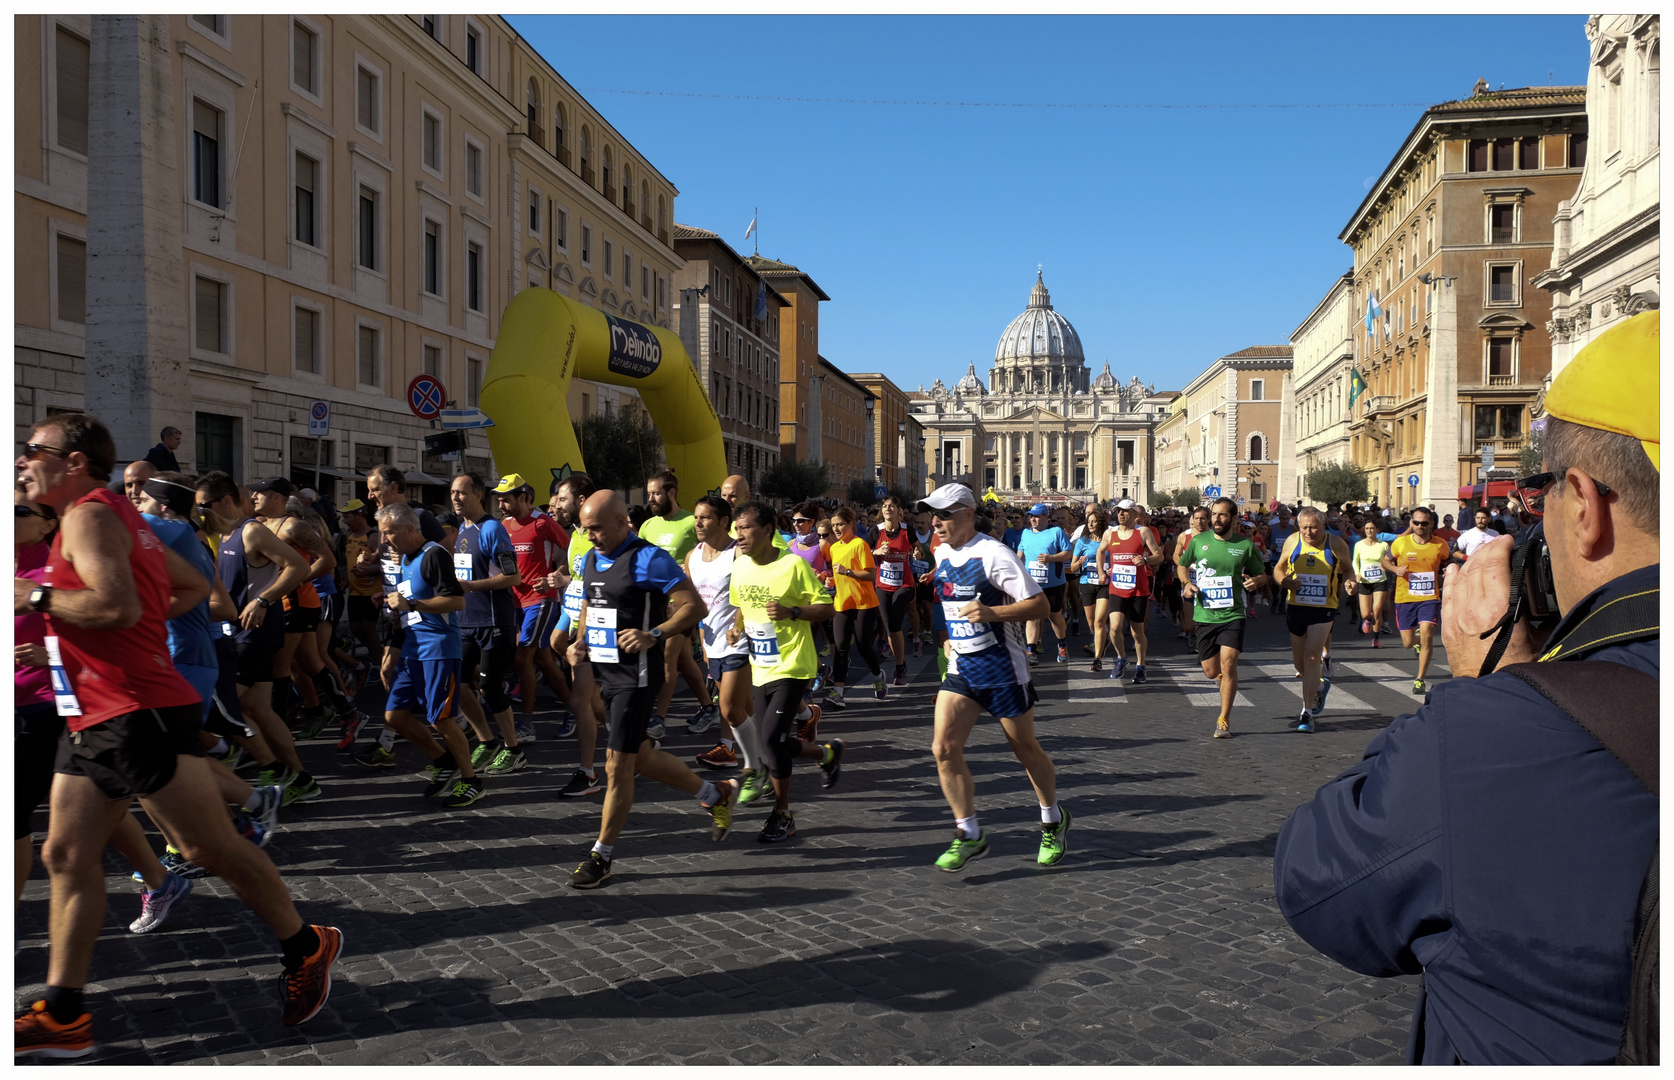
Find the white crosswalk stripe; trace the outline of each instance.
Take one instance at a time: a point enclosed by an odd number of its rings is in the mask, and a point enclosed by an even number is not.
[[[1385,687],[1411,700],[1416,700],[1417,696],[1412,693],[1413,682],[1416,678],[1417,663],[1415,658],[1407,664],[1401,666],[1385,661],[1333,661],[1344,671]],[[1437,666],[1433,661],[1429,682],[1443,674],[1437,670]]]
[[[1183,694],[1193,707],[1220,710],[1220,693],[1217,684],[1205,679],[1200,665],[1185,658],[1162,660],[1152,657],[1147,666],[1148,681],[1172,685]],[[1240,691],[1235,695],[1234,706],[1253,707],[1253,703]]]
[[[1253,667],[1270,681],[1280,685],[1300,700],[1303,693],[1301,680],[1295,678],[1294,669],[1289,663],[1265,663],[1253,665],[1240,665],[1241,674],[1247,666]],[[1384,712],[1351,693],[1339,683],[1334,682],[1326,701],[1327,708],[1330,712],[1345,709]]]

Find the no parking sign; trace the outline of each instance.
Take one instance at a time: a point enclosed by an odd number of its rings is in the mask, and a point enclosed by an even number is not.
[[[421,419],[434,420],[439,416],[446,401],[445,389],[436,377],[428,374],[421,374],[413,379],[408,387],[407,398],[410,410]]]

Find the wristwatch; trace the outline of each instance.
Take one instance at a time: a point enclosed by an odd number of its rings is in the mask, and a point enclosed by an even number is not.
[[[791,610],[793,620],[800,620],[802,617],[802,609],[798,606],[793,606]]]
[[[649,632],[650,635],[654,641],[659,641],[664,637],[661,627],[652,627]]]
[[[255,601],[261,608],[265,610],[271,607],[273,602],[263,596],[259,595],[255,599]]]
[[[28,595],[27,604],[32,612],[49,612],[53,586],[45,583],[40,583],[35,586]]]

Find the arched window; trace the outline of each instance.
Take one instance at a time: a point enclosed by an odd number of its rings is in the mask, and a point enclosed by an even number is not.
[[[1249,443],[1249,460],[1254,461],[1260,461],[1264,460],[1263,449],[1263,441],[1261,435],[1251,436]]]
[[[538,145],[544,145],[542,138],[541,113],[541,100],[539,87],[535,78],[531,77],[528,82],[526,102],[527,132]]]
[[[611,148],[607,146],[603,149],[601,180],[601,185],[604,194],[614,202],[614,192],[612,186],[612,176],[613,156]]]
[[[624,161],[622,169],[622,180],[621,205],[631,218],[634,212],[632,195],[633,185],[633,167],[631,161]]]
[[[666,242],[666,235],[668,227],[666,196],[660,192],[657,197],[657,226],[660,238]]]
[[[590,185],[593,183],[592,169],[593,161],[593,146],[590,128],[584,124],[581,129],[580,155],[581,173],[584,182]]]
[[[554,150],[561,152],[566,150],[566,112],[562,104],[555,103],[553,111]]]
[[[645,220],[649,221],[651,210],[650,195],[648,182],[642,180],[640,186],[640,192],[639,213]]]

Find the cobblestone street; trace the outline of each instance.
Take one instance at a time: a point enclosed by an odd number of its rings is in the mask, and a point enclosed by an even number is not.
[[[565,884],[598,829],[599,797],[563,802],[554,797],[574,766],[574,740],[554,740],[551,714],[541,716],[530,763],[468,811],[445,811],[422,801],[418,752],[404,746],[395,772],[362,771],[323,738],[301,747],[327,797],[286,812],[270,849],[307,920],[339,926],[347,937],[329,1005],[301,1030],[280,1026],[278,950],[266,930],[217,879],[202,879],[160,932],[138,937],[125,929],[140,907],[125,866],[106,856],[112,900],[88,993],[100,1063],[515,1064],[1009,1064],[1398,1062],[1406,1036],[1414,982],[1362,978],[1317,955],[1290,931],[1273,903],[1272,852],[1281,821],[1395,716],[1412,708],[1413,654],[1387,642],[1378,652],[1345,621],[1338,624],[1333,698],[1315,736],[1287,730],[1300,703],[1282,620],[1263,611],[1251,628],[1232,740],[1211,740],[1214,691],[1165,620],[1149,622],[1158,646],[1143,687],[1088,673],[1076,638],[1070,667],[1037,668],[1039,734],[1058,771],[1062,803],[1075,815],[1066,859],[1052,870],[1037,869],[1038,816],[1027,780],[991,718],[978,724],[969,753],[992,852],[957,876],[932,867],[952,828],[929,751],[935,660],[909,660],[914,680],[883,703],[851,690],[850,708],[820,726],[849,745],[841,784],[824,792],[813,768],[795,778],[798,836],[779,847],[756,843],[764,805],[747,808],[723,844],[710,844],[708,816],[683,796],[644,781],[608,887],[586,894]],[[18,1001],[38,998],[45,977],[47,884],[38,865],[22,904],[15,966]],[[669,749],[689,757],[713,744],[670,723]]]

